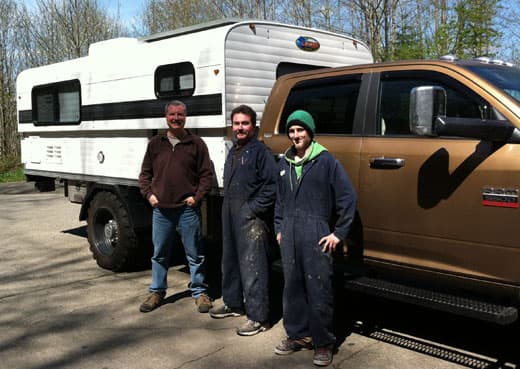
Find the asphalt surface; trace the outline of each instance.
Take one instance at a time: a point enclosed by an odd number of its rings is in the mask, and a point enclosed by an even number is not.
[[[36,193],[31,183],[0,184],[0,368],[48,369],[65,368],[97,369],[226,368],[312,368],[312,352],[308,351],[281,357],[273,353],[273,347],[285,337],[280,315],[279,284],[273,286],[272,329],[253,337],[241,337],[235,334],[235,327],[243,322],[243,318],[212,319],[206,314],[198,313],[187,289],[189,277],[181,263],[170,271],[167,303],[155,311],[145,314],[139,312],[138,307],[146,296],[151,274],[149,269],[127,273],[115,273],[98,268],[88,249],[85,223],[78,220],[79,205],[68,202],[60,188],[55,192]],[[514,368],[517,355],[518,330],[501,331],[471,322],[372,300],[361,302],[361,298],[350,297],[337,307],[343,322],[338,323],[339,346],[331,368],[395,369],[436,368]],[[505,335],[512,333],[517,335],[509,341]]]

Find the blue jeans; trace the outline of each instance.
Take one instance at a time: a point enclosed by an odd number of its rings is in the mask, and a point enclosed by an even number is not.
[[[204,280],[204,265],[205,259],[201,228],[201,214],[200,207],[194,207],[184,206],[179,208],[154,208],[153,211],[152,235],[154,247],[154,253],[151,259],[152,263],[152,283],[149,289],[150,292],[158,292],[165,295],[167,287],[167,275],[175,239],[177,236],[176,230],[181,238],[189,266],[191,278],[191,283],[190,287],[193,298],[199,297],[202,293],[206,293],[207,287]]]

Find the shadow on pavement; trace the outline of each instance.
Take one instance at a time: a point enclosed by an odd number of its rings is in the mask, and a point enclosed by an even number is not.
[[[12,182],[8,183],[0,183],[0,194],[11,195],[26,194],[39,192],[35,187],[34,182]]]
[[[73,235],[84,238],[87,238],[87,228],[86,226],[82,226],[80,227],[74,228],[66,230],[63,230],[62,233],[70,234]]]
[[[164,300],[163,304],[169,304],[174,303],[179,300],[185,298],[191,298],[191,292],[188,288],[187,290],[182,291],[166,297]]]

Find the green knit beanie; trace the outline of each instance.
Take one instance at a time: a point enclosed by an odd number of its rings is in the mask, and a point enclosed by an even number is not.
[[[287,120],[286,129],[288,135],[289,128],[293,125],[297,125],[301,126],[308,132],[311,139],[314,137],[315,129],[315,125],[313,117],[307,111],[301,110],[297,110],[290,114]]]

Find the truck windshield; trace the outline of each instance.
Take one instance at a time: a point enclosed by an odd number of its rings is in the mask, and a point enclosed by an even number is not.
[[[516,67],[513,67],[497,65],[481,64],[483,65],[467,65],[467,68],[479,75],[503,90],[517,101],[520,102],[520,69]]]

